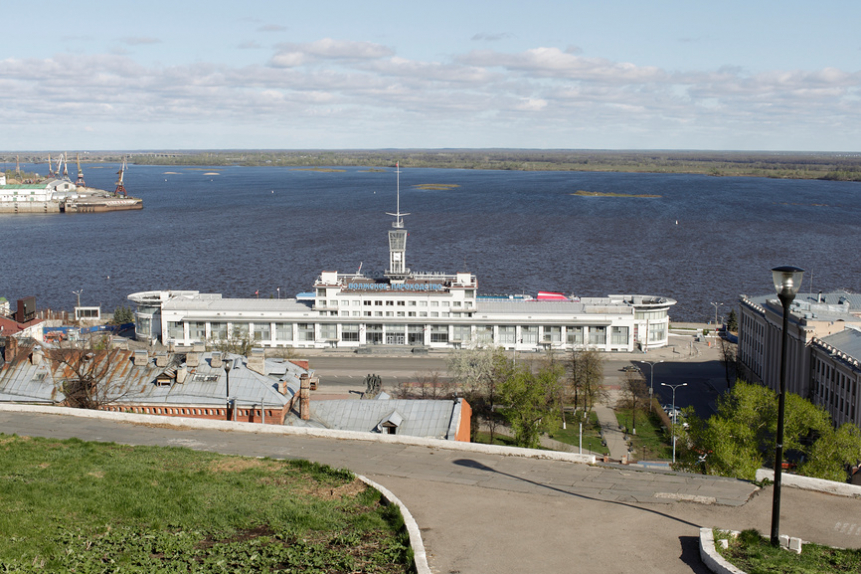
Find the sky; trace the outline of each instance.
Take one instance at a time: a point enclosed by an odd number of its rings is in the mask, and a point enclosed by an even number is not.
[[[4,2],[0,14],[0,150],[289,149],[471,148],[859,151],[861,132],[861,1],[686,0],[432,1],[427,2],[246,0],[26,1]]]

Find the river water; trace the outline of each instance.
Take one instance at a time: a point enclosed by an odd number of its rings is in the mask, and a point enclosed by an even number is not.
[[[861,233],[861,183],[711,177],[696,175],[401,169],[401,207],[409,233],[406,264],[415,271],[471,271],[478,276],[480,293],[535,293],[540,289],[593,297],[613,293],[657,294],[677,298],[672,320],[704,321],[715,318],[712,302],[724,303],[719,313],[724,316],[742,293],[753,295],[772,292],[770,268],[788,263],[806,269],[804,289],[861,291],[861,259],[858,255]],[[130,194],[144,199],[144,210],[95,214],[0,215],[0,294],[11,301],[34,294],[38,307],[71,310],[77,300],[72,291],[82,290],[82,305],[101,305],[104,313],[126,304],[129,292],[159,289],[191,289],[237,297],[289,297],[309,289],[322,269],[343,272],[385,270],[388,262],[387,232],[396,206],[394,170],[374,171],[358,168],[327,172],[268,167],[193,168],[131,165],[124,180]],[[118,165],[85,165],[87,184],[104,189],[114,189]],[[660,195],[656,198],[572,196],[577,191]],[[440,190],[418,189],[422,183],[458,186]],[[21,167],[44,173],[46,165]]]

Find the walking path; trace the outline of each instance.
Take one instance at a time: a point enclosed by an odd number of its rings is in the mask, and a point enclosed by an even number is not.
[[[307,459],[358,472],[387,487],[407,505],[421,527],[432,570],[440,574],[469,573],[624,573],[709,574],[698,558],[697,536],[700,525],[740,530],[753,527],[768,533],[770,521],[771,489],[761,492],[748,482],[715,477],[470,453],[437,448],[351,440],[339,440],[247,432],[251,426],[233,422],[236,432],[137,424],[93,418],[12,412],[13,407],[0,406],[0,429],[3,433],[114,442],[136,445],[171,445],[238,455]],[[861,501],[783,487],[781,520],[782,532],[808,540],[843,547],[861,546]]]
[[[627,460],[628,452],[628,446],[624,439],[624,433],[620,428],[614,410],[602,402],[594,405],[593,409],[597,416],[602,431],[602,435],[610,452],[610,458],[616,461]]]

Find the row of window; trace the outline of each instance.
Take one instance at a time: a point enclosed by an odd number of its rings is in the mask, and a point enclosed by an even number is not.
[[[390,343],[384,334],[396,337],[402,337],[405,342],[420,344],[424,342],[425,332],[429,330],[429,343],[467,342],[472,341],[504,345],[541,343],[581,345],[628,345],[630,329],[626,326],[535,326],[451,325],[426,325],[341,324],[339,329],[337,324],[319,324],[319,339],[329,341],[360,342],[363,329],[367,343]],[[311,342],[316,340],[314,323],[267,323],[259,324],[210,322],[207,336],[207,322],[188,322],[188,340],[212,340],[249,339],[257,341],[288,341]],[[170,321],[168,325],[168,338],[185,341],[185,323]],[[660,341],[666,337],[665,325],[657,325],[650,329],[649,341]]]
[[[450,301],[446,300],[442,301],[412,300],[345,300],[340,302],[336,299],[323,300],[317,299],[318,306],[323,307],[350,307],[351,305],[355,307],[363,306],[414,307],[461,307],[472,308],[472,301]]]
[[[178,408],[142,407],[132,407],[110,406],[103,409],[116,412],[143,414],[154,414],[198,416],[226,416],[225,409]],[[261,416],[261,409],[239,409],[235,412],[238,417]],[[271,410],[264,410],[266,417],[271,417],[279,414]]]

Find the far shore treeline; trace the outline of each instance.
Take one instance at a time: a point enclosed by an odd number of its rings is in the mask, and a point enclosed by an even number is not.
[[[80,152],[81,162],[118,162],[125,158],[132,163],[143,165],[189,166],[220,166],[225,165],[302,167],[333,166],[394,167],[396,160],[403,167],[491,170],[628,172],[702,174],[716,176],[766,177],[788,179],[816,179],[846,181],[861,181],[861,153],[835,152],[659,151],[559,150],[473,149],[393,150],[251,150],[112,152]],[[49,152],[0,152],[0,161],[14,165],[17,156],[21,161],[44,163]]]

